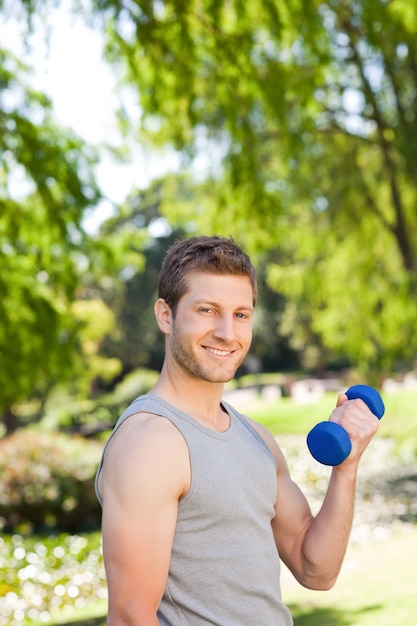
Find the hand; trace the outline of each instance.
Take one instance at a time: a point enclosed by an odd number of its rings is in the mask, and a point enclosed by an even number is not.
[[[346,430],[351,441],[352,449],[349,455],[340,467],[344,467],[358,463],[360,458],[379,427],[379,419],[373,414],[364,401],[358,398],[354,399],[348,399],[347,395],[343,393],[338,396],[336,407],[330,416],[330,421],[337,423]]]

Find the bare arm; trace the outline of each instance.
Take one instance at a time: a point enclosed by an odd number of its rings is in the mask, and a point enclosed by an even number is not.
[[[314,518],[306,500],[300,489],[291,479],[286,462],[281,451],[275,443],[268,442],[277,459],[278,467],[278,494],[276,506],[276,515],[273,521],[274,536],[282,559],[302,585],[315,589],[328,589],[334,585],[341,567],[347,546],[353,519],[356,477],[358,464],[361,456],[378,427],[378,420],[361,400],[348,400],[343,393],[338,399],[337,407],[333,412],[330,419],[340,424],[348,431],[352,444],[352,450],[348,458],[340,465],[333,468],[327,492],[319,513]]]
[[[187,491],[189,479],[188,448],[179,432],[165,419],[144,414],[139,414],[129,418],[120,428],[108,446],[99,485],[100,492],[103,498],[103,519],[102,523],[103,551],[109,594],[108,626],[159,626],[156,615],[166,584],[177,513],[178,501]]]

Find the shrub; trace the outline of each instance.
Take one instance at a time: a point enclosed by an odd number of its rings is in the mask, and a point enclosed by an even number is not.
[[[108,392],[86,398],[75,396],[70,394],[67,387],[57,387],[50,393],[41,425],[49,430],[58,430],[81,434],[85,437],[95,437],[100,433],[111,430],[120,415],[136,397],[147,392],[154,386],[158,379],[160,373],[150,370],[136,369],[125,376],[122,381]]]
[[[101,453],[102,445],[94,441],[86,441],[79,437],[72,437],[55,433],[41,433],[26,429],[18,431],[0,441],[0,522],[6,532],[25,530],[40,532],[51,529],[70,532],[90,529],[96,527],[100,522],[101,510],[94,493],[94,478]]]

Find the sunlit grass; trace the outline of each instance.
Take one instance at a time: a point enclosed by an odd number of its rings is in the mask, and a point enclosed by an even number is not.
[[[289,398],[283,398],[278,401],[262,401],[245,411],[250,417],[262,423],[266,426],[276,435],[281,433],[290,434],[305,434],[318,422],[327,419],[335,404],[336,398],[335,394],[328,393],[324,395],[320,401],[302,404],[297,404]]]
[[[332,590],[324,592],[311,591],[303,588],[284,576],[283,595],[293,614],[295,626],[412,626],[417,625],[417,606],[415,600],[415,556],[417,549],[417,528],[413,528],[381,541],[376,541],[360,546],[352,546],[348,551],[342,571],[336,584]]]

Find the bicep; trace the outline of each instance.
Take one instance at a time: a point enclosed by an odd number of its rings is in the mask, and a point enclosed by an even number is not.
[[[102,521],[103,553],[109,592],[109,612],[118,617],[127,605],[132,614],[155,614],[163,594],[167,579],[173,538],[176,524],[178,501],[184,488],[186,469],[185,443],[180,435],[168,425],[162,424],[147,429],[145,424],[143,428],[126,430],[112,445],[106,454],[102,472],[103,517]]]
[[[177,503],[173,501],[161,505],[158,510],[153,509],[140,514],[129,506],[119,506],[110,496],[105,502],[103,509],[102,533],[103,541],[103,553],[108,587],[110,608],[117,612],[128,604],[133,608],[132,603],[137,604],[136,612],[149,610],[156,614],[167,580],[172,543],[175,528]],[[143,500],[143,505],[147,508],[147,503]]]

